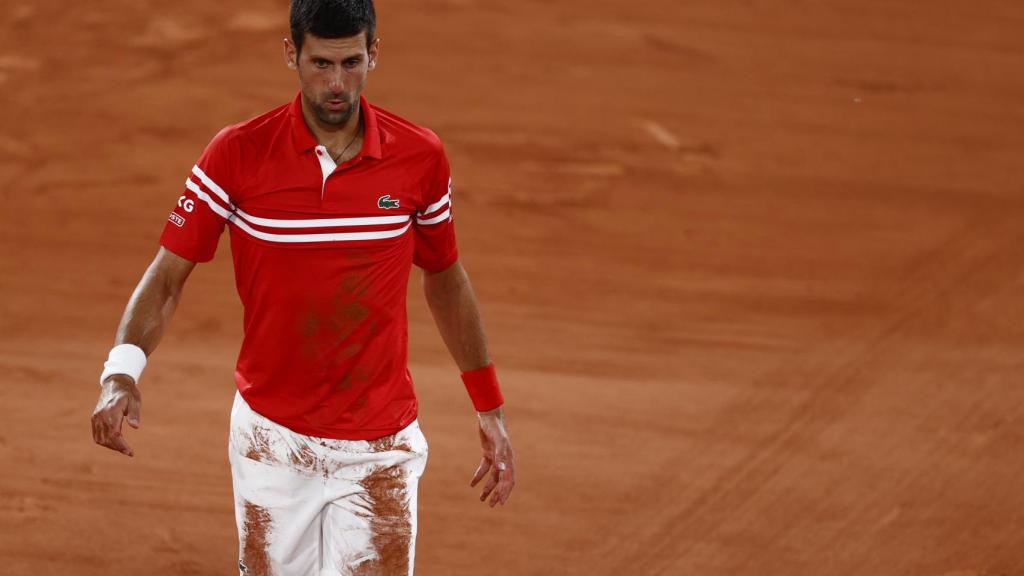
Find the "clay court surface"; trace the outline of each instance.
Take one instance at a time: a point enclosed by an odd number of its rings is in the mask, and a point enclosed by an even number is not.
[[[474,281],[504,384],[520,471],[517,489],[505,509],[487,510],[468,486],[479,452],[472,408],[426,309],[416,273],[410,287],[410,359],[432,455],[421,488],[417,575],[1024,575],[1024,4],[1012,1],[584,1],[379,0],[382,63],[369,82],[368,99],[437,131],[451,158],[461,256]],[[234,574],[237,550],[226,442],[241,321],[226,233],[216,259],[193,272],[177,317],[144,375],[142,430],[128,432],[135,459],[93,445],[88,421],[98,392],[96,382],[126,300],[157,248],[157,237],[195,159],[216,131],[291,99],[298,85],[279,56],[287,15],[285,1],[4,1],[0,16],[0,510],[0,572],[6,575]]]

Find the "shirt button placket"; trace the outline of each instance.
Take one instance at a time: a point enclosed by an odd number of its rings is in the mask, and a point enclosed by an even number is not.
[[[324,146],[318,144],[316,151],[322,174],[321,201],[322,202],[324,198],[325,189],[327,180],[337,167],[337,166],[326,150]]]

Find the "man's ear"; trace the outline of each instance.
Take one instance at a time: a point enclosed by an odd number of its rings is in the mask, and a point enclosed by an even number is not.
[[[297,51],[292,41],[288,38],[284,38],[283,42],[284,56],[285,61],[288,68],[293,70],[297,70]]]
[[[368,53],[368,70],[371,71],[375,69],[379,57],[380,51],[380,38],[377,36],[371,44]]]

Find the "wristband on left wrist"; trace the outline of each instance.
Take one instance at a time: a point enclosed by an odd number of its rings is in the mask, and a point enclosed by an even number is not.
[[[491,363],[486,366],[461,373],[461,378],[477,412],[487,412],[495,409],[503,405],[504,401],[496,374],[495,364]]]

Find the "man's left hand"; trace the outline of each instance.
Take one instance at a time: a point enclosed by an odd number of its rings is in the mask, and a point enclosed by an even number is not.
[[[492,508],[499,503],[503,505],[508,499],[515,484],[515,467],[513,450],[506,429],[502,406],[490,411],[478,413],[479,423],[479,430],[483,455],[481,462],[472,479],[471,486],[475,486],[486,476],[488,477],[480,497],[480,501],[485,501],[490,494],[489,504]]]

